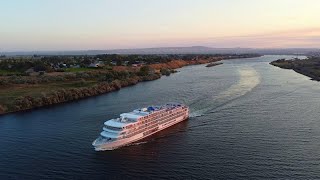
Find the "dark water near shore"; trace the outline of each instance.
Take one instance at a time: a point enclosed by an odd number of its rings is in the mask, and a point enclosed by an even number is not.
[[[251,178],[280,179],[320,179],[320,83],[311,81],[306,77],[289,70],[285,70],[271,66],[268,62],[281,58],[277,56],[265,56],[260,58],[225,61],[223,65],[210,68],[201,65],[182,68],[180,72],[168,77],[163,77],[159,80],[143,83],[112,93],[75,102],[33,111],[12,114],[0,117],[0,179],[126,179],[131,178],[142,179],[146,178],[203,179],[247,179]],[[182,102],[190,106],[192,114],[190,119],[161,132],[139,143],[113,151],[95,152],[91,146],[91,142],[98,136],[104,121],[135,108],[153,104],[161,104],[173,101]]]

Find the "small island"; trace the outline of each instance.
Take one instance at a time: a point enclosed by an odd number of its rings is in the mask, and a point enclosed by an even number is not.
[[[224,63],[220,62],[213,62],[208,64],[207,63],[206,67],[211,67],[221,65]]]
[[[99,54],[101,55],[74,55],[50,56],[52,55],[42,56],[37,55],[29,56],[11,56],[7,57],[3,55],[0,58],[0,114],[25,110],[61,103],[73,101],[84,98],[98,95],[118,90],[124,87],[131,86],[143,81],[149,81],[158,79],[163,75],[170,76],[170,74],[178,71],[174,70],[188,65],[205,64],[227,59],[259,57],[261,55],[253,54],[247,54],[243,55],[235,54],[214,54],[210,55],[184,54],[140,55]]]
[[[302,74],[309,77],[313,80],[320,81],[320,57],[309,57],[306,59],[299,59],[297,58],[288,60],[282,59],[277,60],[270,63],[272,65],[285,69],[291,69],[298,73]]]

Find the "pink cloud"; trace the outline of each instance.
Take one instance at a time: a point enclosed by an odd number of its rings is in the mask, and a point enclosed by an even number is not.
[[[207,46],[214,47],[237,47],[260,48],[296,48],[300,47],[313,48],[320,48],[320,28],[314,28],[312,29],[305,29],[279,32],[262,34],[239,36],[220,37],[214,38],[209,38],[205,40],[199,40],[198,43],[202,43]]]

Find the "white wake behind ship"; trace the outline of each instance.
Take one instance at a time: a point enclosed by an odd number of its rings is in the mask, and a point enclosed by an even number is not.
[[[189,109],[186,105],[175,103],[171,103],[160,106],[152,106],[145,108],[137,109],[127,113],[120,114],[119,118],[109,120],[104,123],[103,131],[101,132],[99,137],[92,143],[96,151],[111,150],[127,145],[151,135],[162,130],[189,118]]]

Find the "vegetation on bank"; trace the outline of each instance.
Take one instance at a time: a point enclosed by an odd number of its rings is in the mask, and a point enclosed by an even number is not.
[[[35,56],[30,57],[0,58],[0,114],[30,109],[54,104],[66,102],[110,92],[128,86],[136,84],[142,81],[148,81],[157,79],[164,75],[169,75],[177,71],[175,69],[188,65],[209,63],[218,61],[223,59],[253,57],[259,56],[257,55],[158,55],[99,55],[95,56],[45,56],[41,57]],[[94,62],[99,63],[99,66],[95,66]]]
[[[136,71],[122,71],[106,70],[108,71],[101,70],[101,71],[69,73],[55,76],[46,75],[35,77],[17,77],[11,76],[7,79],[14,79],[14,81],[6,80],[1,77],[0,104],[1,106],[0,113],[13,112],[23,110],[70,101],[76,100],[87,97],[94,96],[112,91],[119,90],[120,88],[136,84],[139,82],[152,80],[160,78],[160,74],[153,71],[147,66],[145,66]]]
[[[320,81],[320,57],[310,57],[306,59],[293,59],[289,60],[281,59],[271,62],[270,64],[284,69],[291,69],[298,73],[302,74],[309,77],[313,80],[315,80]]]

